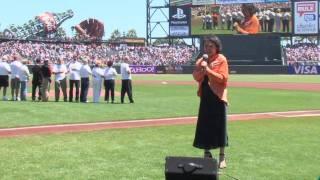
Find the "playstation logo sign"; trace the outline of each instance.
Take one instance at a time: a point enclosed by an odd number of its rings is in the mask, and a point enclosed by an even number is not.
[[[169,18],[170,16],[169,23],[169,32],[170,36],[181,37],[190,35],[190,31],[191,9],[190,7],[175,7],[171,6],[169,10]]]
[[[186,16],[183,11],[183,9],[179,8],[177,8],[177,13],[172,16],[173,18],[178,19],[182,19],[186,17]]]

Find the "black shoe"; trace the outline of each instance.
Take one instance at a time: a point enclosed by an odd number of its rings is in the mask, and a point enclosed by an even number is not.
[[[206,151],[204,153],[204,158],[213,158],[212,154],[210,153],[212,152]]]

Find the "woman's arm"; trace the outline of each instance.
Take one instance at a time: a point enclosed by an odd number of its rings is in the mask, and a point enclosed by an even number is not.
[[[250,33],[246,31],[243,29],[243,27],[242,29],[238,23],[235,23],[234,26],[235,30],[240,34],[244,34],[248,35]]]
[[[228,65],[226,60],[222,60],[222,61],[213,62],[210,66],[211,66],[211,68],[208,66],[205,67],[206,73],[210,79],[219,83],[225,83],[227,81],[228,77]]]
[[[193,72],[193,77],[195,80],[199,82],[203,80],[204,76],[206,73],[205,69],[201,66],[201,63],[206,61],[203,61],[203,58],[201,58],[197,60],[195,68]]]

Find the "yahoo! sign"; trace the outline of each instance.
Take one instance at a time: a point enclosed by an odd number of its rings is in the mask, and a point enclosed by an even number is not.
[[[133,74],[155,74],[156,72],[156,66],[143,66],[134,65],[130,66],[130,69]]]

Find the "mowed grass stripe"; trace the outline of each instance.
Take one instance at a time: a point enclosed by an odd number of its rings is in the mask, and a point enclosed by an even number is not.
[[[0,179],[109,179],[113,180],[124,179],[164,179],[164,160],[166,156],[202,156],[202,151],[192,147],[195,129],[194,125],[176,126],[114,130],[109,130],[96,132],[55,135],[34,136],[0,139]],[[292,118],[276,120],[231,122],[228,124],[230,145],[227,149],[228,168],[221,172],[227,174],[240,179],[317,179],[319,175],[319,161],[318,144],[320,125],[319,118]],[[220,179],[230,179],[222,175]],[[216,157],[217,152],[213,152]]]
[[[86,104],[57,102],[44,103],[40,102],[8,102],[0,101],[1,116],[0,121],[0,128],[55,124],[76,123],[129,120],[176,117],[196,116],[198,112],[199,99],[196,95],[197,87],[190,85],[155,85],[151,86],[147,85],[134,86],[134,94],[135,104],[107,104],[103,102],[101,97],[101,103],[97,104],[90,103]],[[319,104],[320,94],[317,92],[311,92],[263,89],[247,88],[229,88],[229,113],[232,114],[260,112],[320,109],[320,102]],[[119,103],[119,97],[115,100]]]

